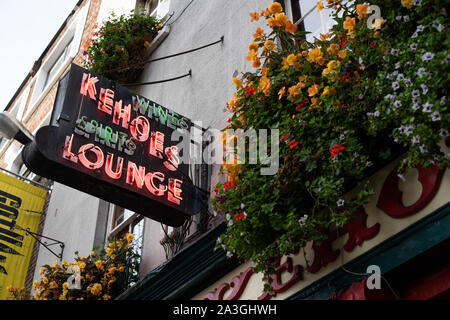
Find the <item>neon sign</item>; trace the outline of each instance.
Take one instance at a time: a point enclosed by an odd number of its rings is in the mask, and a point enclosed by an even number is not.
[[[59,97],[64,95],[62,110],[57,125],[47,126],[39,129],[33,142],[24,148],[23,155],[25,164],[35,173],[65,184],[169,225],[176,226],[181,225],[188,216],[199,212],[201,200],[199,195],[188,176],[188,164],[181,163],[177,141],[169,141],[173,130],[190,130],[190,120],[111,81],[96,75],[76,65],[72,65],[68,78],[67,91],[63,94],[58,92]],[[53,113],[52,119],[59,117]]]

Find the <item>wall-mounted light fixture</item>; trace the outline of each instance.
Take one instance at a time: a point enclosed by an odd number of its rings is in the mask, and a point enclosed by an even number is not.
[[[13,139],[25,145],[34,140],[32,133],[20,122],[12,115],[9,112],[5,111],[0,114],[0,135],[8,139]]]

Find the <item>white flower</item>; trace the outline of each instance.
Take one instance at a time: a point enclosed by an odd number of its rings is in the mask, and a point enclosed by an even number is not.
[[[401,62],[397,62],[395,65],[395,69],[399,69],[401,66]]]
[[[433,59],[434,55],[434,53],[428,52],[427,52],[423,55],[422,56],[422,61],[428,61],[432,59]]]
[[[362,100],[364,98],[363,94],[359,94],[358,98],[360,99],[358,100]]]
[[[411,35],[411,38],[417,38],[418,36],[418,35],[417,31],[412,34],[414,35]]]
[[[422,2],[422,0],[413,0],[413,5],[416,6],[421,6]]]
[[[394,18],[398,21],[402,20],[403,17],[401,16],[397,16]]]
[[[450,55],[447,55],[445,58],[445,62],[448,63],[450,62]]]
[[[389,94],[385,96],[384,99],[387,100],[391,101],[396,98],[396,95]]]
[[[226,256],[231,258],[233,255],[233,253],[228,251],[226,255],[228,255]]]
[[[223,242],[222,238],[219,237],[217,240],[217,243],[221,244]]]
[[[245,204],[241,203],[241,209],[244,209],[245,208]]]
[[[433,105],[431,103],[427,102],[421,106],[423,107],[422,110],[424,112],[431,112],[431,109]]]
[[[402,104],[400,100],[396,100],[393,104],[395,108],[396,107],[397,108],[402,106]]]
[[[409,22],[410,21],[410,17],[406,15],[404,16],[403,17],[404,22]]]
[[[231,218],[230,214],[226,214],[225,216],[226,220],[230,220]]]
[[[405,85],[409,87],[410,85],[411,87],[412,83],[410,79],[411,78],[405,78],[403,81]]]
[[[411,144],[416,144],[420,142],[420,137],[416,135],[416,136],[413,137],[411,141]]]
[[[408,136],[413,133],[413,128],[412,126],[408,126],[405,128],[405,132],[404,133]]]
[[[420,105],[418,103],[414,103],[412,107],[413,110],[416,111],[420,108]]]
[[[418,46],[417,43],[413,43],[410,45],[410,49],[413,51],[415,51],[416,50]]]
[[[440,105],[443,106],[446,102],[446,96],[442,96],[444,97],[441,97],[440,101]]]
[[[427,70],[423,67],[421,67],[421,69],[420,67],[416,73],[419,77],[420,78],[421,78],[427,74],[426,71]]]
[[[233,220],[229,220],[228,225],[231,226],[233,225]]]
[[[306,221],[308,217],[309,216],[305,214],[305,215],[298,220],[299,224],[302,226],[304,226],[306,223]]]
[[[373,116],[378,117],[380,116],[380,112],[378,110],[374,112],[373,115]]]
[[[395,82],[392,82],[392,87],[395,91],[396,90],[400,87],[398,82],[397,81],[393,81]]]
[[[431,116],[433,122],[441,120],[441,119],[440,115],[438,111],[434,111],[430,116]]]
[[[343,199],[339,199],[337,202],[337,206],[340,207],[344,205],[345,201]]]
[[[366,164],[367,167],[371,167],[373,165],[371,161],[367,161]]]
[[[425,153],[428,152],[428,151],[425,145],[421,145],[419,148],[421,153]]]
[[[389,52],[393,55],[398,56],[399,52],[399,49],[391,49],[391,52]]]
[[[422,84],[419,86],[421,86],[423,95],[426,95],[428,91],[428,87],[426,85]]]
[[[418,25],[420,26],[417,26],[416,32],[422,32],[424,30],[424,26],[422,25]]]
[[[439,136],[446,137],[450,134],[449,133],[447,130],[443,129],[441,129],[439,134],[441,135]]]
[[[416,89],[411,92],[413,98],[414,97],[419,97],[420,95],[420,91]]]
[[[400,81],[401,81],[405,79],[404,75],[402,74],[404,73],[400,73],[399,75],[398,73],[397,80]]]

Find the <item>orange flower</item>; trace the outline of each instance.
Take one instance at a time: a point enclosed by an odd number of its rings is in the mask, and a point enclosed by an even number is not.
[[[319,92],[319,85],[316,84],[308,88],[308,95],[311,97],[315,95]]]
[[[281,4],[277,2],[274,2],[269,5],[268,10],[271,14],[274,14],[281,13],[283,9]]]
[[[308,62],[313,62],[317,63],[321,65],[325,62],[325,59],[323,58],[323,54],[321,50],[319,48],[315,48],[310,51],[309,51],[307,59]]]
[[[272,51],[276,50],[277,47],[276,47],[275,43],[271,40],[267,40],[264,44],[264,46],[267,50]]]
[[[267,67],[263,66],[261,69],[262,74],[265,76],[267,76],[267,74],[269,70]]]
[[[317,3],[318,11],[321,12],[321,11],[324,7],[324,5],[322,1],[318,1]]]
[[[362,19],[367,17],[368,16],[368,12],[369,6],[368,4],[357,4],[356,9],[358,16],[359,19]]]
[[[258,59],[257,54],[257,52],[253,50],[251,50],[246,58],[247,61],[256,61],[254,60]]]
[[[340,46],[337,44],[333,44],[335,43],[331,44],[329,48],[327,48],[327,52],[333,55],[336,55],[338,53]]]
[[[252,67],[255,68],[259,68],[261,66],[261,62],[259,58],[257,58],[254,60],[253,61]]]
[[[261,91],[266,95],[268,95],[270,92],[271,85],[270,81],[266,76],[262,76],[260,79],[260,81],[258,87],[258,92],[262,92]]]
[[[301,92],[299,91],[304,85],[304,84],[300,82],[293,86],[288,89],[288,98],[292,98],[294,100],[300,96]]]
[[[289,66],[293,66],[297,61],[297,59],[296,55],[292,54],[290,54],[289,56],[288,54],[287,61],[287,62]]]
[[[273,27],[277,25],[277,20],[276,22],[275,18],[270,18],[266,21],[268,21],[268,25],[271,27]]]
[[[287,16],[283,13],[278,13],[277,15],[276,13],[275,19],[278,26],[282,26],[286,25],[286,24],[288,20]]]
[[[255,39],[256,38],[261,38],[264,34],[264,30],[259,27],[256,30],[255,34],[253,35]]]
[[[251,42],[248,48],[250,52],[251,51],[258,51],[258,44],[255,42]]]
[[[279,97],[279,100],[284,96],[286,91],[285,88],[286,87],[282,87],[279,91],[278,93]]]
[[[297,29],[297,25],[293,24],[290,20],[287,20],[286,25],[285,31],[290,33],[293,34],[294,34],[294,33]]]
[[[237,88],[241,87],[241,81],[235,77],[233,78],[232,79],[233,83],[235,84]]]
[[[322,34],[320,32],[320,37],[322,41],[324,41],[328,39],[330,37],[330,33]]]
[[[356,25],[356,20],[355,18],[351,18],[348,16],[347,16],[343,24],[344,29],[348,30],[349,32],[353,31]]]
[[[260,20],[259,19],[259,14],[256,12],[252,13],[250,13],[251,21],[251,22],[256,21]]]
[[[283,71],[289,68],[290,66],[288,62],[287,63],[287,58],[282,58],[282,69]]]

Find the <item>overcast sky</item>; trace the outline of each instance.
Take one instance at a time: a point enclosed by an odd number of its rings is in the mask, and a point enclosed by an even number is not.
[[[34,63],[40,56],[78,1],[76,0],[0,0],[0,110],[2,112],[30,70]]]

